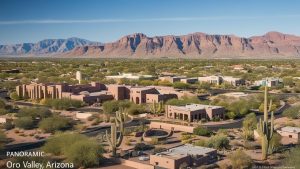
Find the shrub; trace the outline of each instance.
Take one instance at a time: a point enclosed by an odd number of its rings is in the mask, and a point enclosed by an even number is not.
[[[241,150],[238,150],[233,153],[229,155],[229,158],[231,162],[232,166],[233,169],[237,169],[244,168],[242,169],[251,168],[252,164],[252,160],[250,156],[248,156],[245,152]]]
[[[31,117],[19,117],[19,118],[14,121],[16,122],[14,122],[16,127],[24,129],[32,129],[34,126],[34,122]]]
[[[39,128],[43,130],[44,132],[49,133],[53,133],[58,130],[64,130],[71,127],[72,126],[71,121],[70,119],[64,117],[54,116],[55,117],[51,117],[43,119],[39,124]]]
[[[1,130],[0,131],[0,151],[3,147],[3,146],[7,140],[5,133]]]
[[[83,135],[76,133],[60,133],[51,138],[47,140],[46,144],[41,149],[47,153],[50,153],[54,155],[63,155],[66,157],[67,161],[72,162],[79,168],[80,167],[90,167],[98,164],[99,161],[98,161],[101,156],[103,152],[103,148],[97,144],[96,140],[91,140],[87,137]]]
[[[296,119],[300,117],[300,106],[293,106],[287,109],[283,112],[283,116],[293,119]]]
[[[15,93],[17,92],[14,92],[10,93],[10,98],[16,101],[19,100],[23,99],[17,95],[19,94]]]
[[[250,130],[252,130],[256,129],[257,121],[257,119],[255,113],[251,113],[247,115],[246,116],[243,121],[243,128]]]
[[[155,147],[153,150],[153,154],[159,153],[166,150],[166,148],[160,147]]]
[[[133,104],[129,109],[128,107],[128,114],[132,115],[136,115],[141,114],[145,112],[145,108],[141,105],[137,105]]]
[[[3,128],[7,130],[13,129],[14,127],[13,123],[11,121],[7,121],[7,122],[3,124]]]
[[[210,130],[202,126],[197,126],[199,127],[194,128],[194,132],[192,132],[196,135],[203,136],[210,136],[212,133]]]
[[[84,104],[82,101],[69,99],[65,98],[62,99],[45,99],[42,104],[46,105],[46,106],[54,108],[52,109],[62,110],[66,110],[72,107],[79,108],[85,105]]]
[[[269,153],[272,154],[278,150],[278,149],[281,145],[281,135],[277,134],[279,133],[274,133],[272,137],[270,142]]]
[[[210,147],[212,147],[216,149],[220,149],[219,150],[224,148],[228,148],[229,144],[229,140],[226,135],[220,134],[218,135],[212,136],[207,142],[207,146]]]
[[[166,105],[184,105],[194,103],[196,104],[201,102],[200,101],[197,97],[183,97],[180,99],[169,99],[166,103]]]
[[[135,151],[144,151],[149,150],[154,148],[154,146],[145,144],[146,143],[137,143],[134,148]]]
[[[190,85],[186,83],[179,82],[175,82],[174,84],[173,82],[173,87],[175,88],[182,89],[186,89],[190,87]]]
[[[296,166],[300,166],[300,146],[296,146],[298,147],[293,148],[285,154],[286,158],[283,161],[283,165],[287,167],[291,167],[292,168]]]
[[[151,138],[150,144],[153,145],[157,145],[159,143],[158,138],[152,137],[154,138]]]
[[[99,158],[102,157],[103,149],[100,145],[98,145],[96,141],[86,139],[86,140],[77,141],[68,148],[66,150],[65,155],[67,158],[66,160],[74,163],[75,166],[80,167],[88,167],[95,166],[99,164]]]
[[[203,147],[207,147],[207,144],[205,140],[201,139],[201,140],[195,142],[194,145]]]
[[[4,100],[0,99],[0,107],[1,109],[5,109],[6,108],[6,104]]]
[[[9,111],[3,108],[0,108],[0,115],[4,115],[9,113]]]
[[[40,107],[32,107],[30,108],[24,108],[20,109],[19,113],[16,115],[19,117],[31,117],[33,119],[40,118],[42,119],[48,117],[52,115],[50,110],[46,108]]]

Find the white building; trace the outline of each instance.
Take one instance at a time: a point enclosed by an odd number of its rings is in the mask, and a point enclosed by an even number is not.
[[[134,75],[131,73],[122,73],[122,74],[110,76],[106,76],[106,79],[115,79],[113,80],[126,79],[134,80],[145,79],[151,79],[154,77],[151,75]]]
[[[245,84],[245,81],[244,80],[240,78],[236,78],[231,76],[224,76],[212,75],[214,76],[198,77],[198,81],[201,82],[207,82],[211,84],[215,84],[219,85],[224,82],[226,82],[234,86],[243,85]]]
[[[261,80],[255,81],[254,85],[255,84],[257,86],[264,86],[273,87],[279,85],[282,81],[282,79],[273,77],[269,77],[271,78],[265,78]]]
[[[76,74],[76,80],[80,81],[79,82],[79,84],[81,84],[82,76],[81,72],[79,71],[77,71]]]

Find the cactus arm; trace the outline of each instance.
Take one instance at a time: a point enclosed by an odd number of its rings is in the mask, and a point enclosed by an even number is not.
[[[121,144],[123,139],[123,135],[121,131],[120,134],[118,138],[116,143],[116,147],[119,147]]]
[[[270,101],[268,113],[269,112],[273,111],[272,110],[272,98]]]
[[[264,121],[268,121],[268,110],[267,103],[268,105],[267,101],[267,98],[268,88],[269,87],[265,86],[264,99]]]

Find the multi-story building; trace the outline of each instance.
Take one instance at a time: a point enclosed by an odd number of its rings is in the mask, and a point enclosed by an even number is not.
[[[21,85],[16,87],[16,91],[19,96],[24,98],[37,99],[48,99],[46,98],[54,99],[58,99],[67,98],[76,100],[80,100],[85,102],[91,104],[95,102],[104,102],[102,101],[113,99],[113,96],[105,91],[106,90],[106,86],[102,84],[94,82],[90,83],[92,84],[80,85],[69,85],[65,83],[61,84],[56,84],[50,83],[46,84],[40,83],[32,83],[28,85]]]
[[[122,85],[106,85],[98,83],[92,82],[91,84],[81,85],[69,85],[65,83],[61,84],[56,84],[50,83],[46,84],[38,83],[32,83],[28,85],[21,85],[16,87],[17,94],[23,98],[38,99],[44,99],[48,98],[57,99],[67,98],[71,99],[80,100],[90,104],[97,102],[101,103],[101,102],[114,99],[117,100],[123,100],[127,99],[137,104],[148,103],[157,103],[162,101],[164,102],[169,99],[182,97],[182,96],[191,94],[191,93],[179,91],[171,87],[150,86],[146,87],[142,87]]]
[[[187,144],[172,148],[162,152],[154,154],[155,155],[150,155],[150,164],[158,168],[179,169],[182,164],[184,164],[191,168],[197,167],[201,165],[213,163],[213,162],[217,161],[217,150],[215,149],[205,147],[195,146],[190,144]]]
[[[225,115],[225,110],[223,107],[219,106],[204,105],[198,104],[188,104],[190,105],[180,106],[166,105],[166,109],[165,110],[166,114],[166,118],[173,119],[177,119],[186,121],[190,122],[199,121],[202,119],[206,119],[211,120],[215,118],[224,119]]]

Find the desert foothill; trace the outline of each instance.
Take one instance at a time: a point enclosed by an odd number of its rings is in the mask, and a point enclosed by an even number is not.
[[[251,3],[236,0],[220,1],[190,1],[170,0],[161,1],[115,0],[91,1],[75,0],[27,0],[2,0],[0,7],[0,168],[7,169],[250,169],[264,168],[293,169],[300,169],[300,47],[299,2],[295,0],[287,1],[255,0]]]

